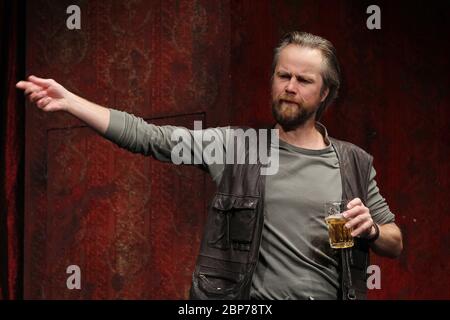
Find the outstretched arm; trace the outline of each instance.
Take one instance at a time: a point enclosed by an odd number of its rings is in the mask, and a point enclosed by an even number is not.
[[[52,79],[46,79],[30,76],[27,81],[21,81],[16,84],[17,88],[24,90],[30,101],[45,112],[66,111],[84,122],[99,132],[102,136],[129,151],[151,156],[160,161],[173,162],[172,151],[175,146],[183,150],[191,161],[184,164],[194,164],[210,173],[215,181],[219,183],[224,167],[225,160],[213,163],[212,158],[217,158],[219,153],[225,158],[225,137],[227,133],[226,128],[211,128],[202,130],[202,134],[194,134],[194,131],[183,127],[169,126],[158,126],[148,123],[141,118],[125,112],[104,107],[88,101],[72,93]],[[201,151],[212,143],[216,144],[215,157],[205,154]],[[214,137],[212,141],[202,137]]]
[[[30,101],[36,104],[37,107],[47,112],[66,111],[81,120],[100,133],[104,134],[108,127],[110,117],[110,113],[109,109],[88,101],[74,94],[52,79],[45,79],[34,76],[30,76],[27,81],[19,81],[16,85],[17,88],[24,90]]]

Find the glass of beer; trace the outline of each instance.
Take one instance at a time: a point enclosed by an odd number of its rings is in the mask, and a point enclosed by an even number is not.
[[[352,228],[349,229],[345,227],[345,223],[350,220],[343,217],[342,213],[347,210],[348,201],[334,201],[325,203],[325,221],[328,227],[329,234],[329,238],[330,246],[335,249],[340,249],[353,247],[354,243],[352,235],[351,237]]]

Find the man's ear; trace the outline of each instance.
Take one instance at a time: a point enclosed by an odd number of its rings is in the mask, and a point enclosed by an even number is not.
[[[321,93],[321,101],[319,102],[323,102],[327,97],[329,93],[329,89],[328,87],[322,92]]]

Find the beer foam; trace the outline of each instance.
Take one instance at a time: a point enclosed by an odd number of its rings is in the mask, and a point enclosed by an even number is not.
[[[330,215],[325,218],[326,219],[345,219],[342,213],[338,213],[336,214]]]

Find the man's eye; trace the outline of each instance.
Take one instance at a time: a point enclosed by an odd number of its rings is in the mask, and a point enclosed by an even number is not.
[[[290,79],[290,76],[285,74],[283,74],[279,76],[283,79]]]
[[[309,83],[307,84],[312,83],[312,81],[307,79],[301,78],[299,78],[298,81],[302,83]]]

